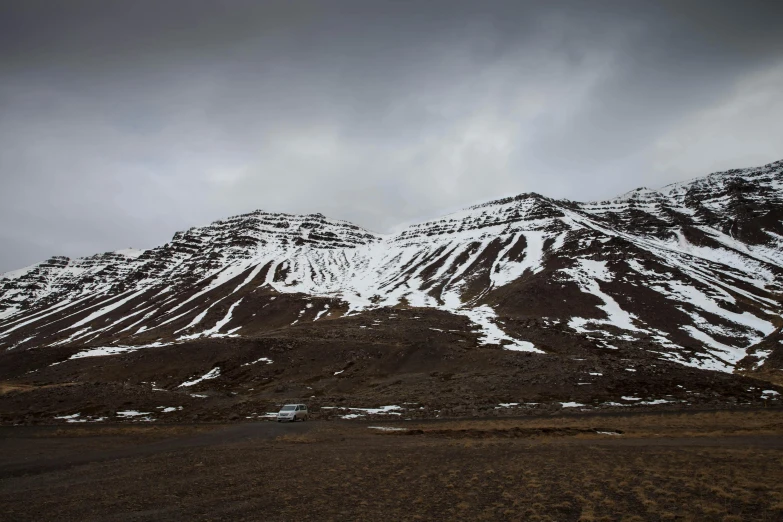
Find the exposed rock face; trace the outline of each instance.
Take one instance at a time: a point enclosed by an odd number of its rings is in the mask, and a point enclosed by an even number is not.
[[[169,244],[146,251],[119,251],[78,259],[59,257],[0,276],[0,347],[8,363],[23,360],[22,352],[46,350],[61,364],[45,369],[24,366],[26,371],[49,372],[125,354],[154,358],[173,346],[233,340],[296,339],[306,332],[310,339],[347,338],[375,343],[415,343],[419,348],[461,342],[484,349],[527,352],[549,360],[588,356],[633,359],[651,367],[660,364],[757,375],[774,381],[781,368],[781,292],[783,288],[783,161],[761,167],[724,172],[657,190],[639,189],[609,201],[586,203],[554,200],[531,193],[475,206],[439,219],[411,226],[396,235],[377,235],[352,224],[316,214],[301,216],[257,211],[176,233]],[[423,337],[401,340],[390,330],[346,326],[377,311],[394,315],[394,310],[414,310],[404,317],[432,320]],[[469,336],[455,340],[452,321]],[[20,370],[8,369],[4,378],[18,378]]]

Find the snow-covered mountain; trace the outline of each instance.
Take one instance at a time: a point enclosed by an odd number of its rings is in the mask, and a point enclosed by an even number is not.
[[[783,160],[761,167],[723,172],[656,190],[638,189],[609,201],[578,203],[529,194],[493,201],[410,227],[395,235],[382,235],[318,214],[300,216],[257,211],[176,233],[167,245],[144,251],[125,250],[76,259],[59,257],[0,276],[0,349],[13,352],[50,347],[73,347],[71,358],[228,337],[250,338],[316,321],[333,321],[385,308],[435,310],[466,318],[479,329],[479,343],[518,351],[565,356],[577,348],[601,351],[629,349],[683,365],[726,372],[768,372],[781,369],[781,293],[783,289]]]

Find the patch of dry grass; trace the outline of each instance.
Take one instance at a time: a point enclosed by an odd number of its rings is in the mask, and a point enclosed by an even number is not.
[[[41,389],[58,387],[73,386],[79,384],[69,382],[63,383],[44,385],[33,385],[10,382],[5,382],[0,382],[0,395],[12,392],[27,392]]]
[[[747,412],[709,412],[690,414],[651,414],[647,415],[592,417],[566,416],[552,418],[520,419],[460,420],[420,424],[411,423],[404,426],[411,432],[434,435],[446,435],[450,432],[461,433],[465,436],[487,436],[491,434],[501,437],[515,433],[520,436],[538,436],[543,437],[568,435],[582,438],[605,437],[594,432],[621,432],[624,437],[710,437],[740,435],[783,435],[783,413],[776,411],[762,411]],[[406,432],[381,432],[388,434],[401,434]]]
[[[104,437],[131,436],[154,437],[171,437],[189,435],[214,430],[216,427],[193,425],[157,425],[151,424],[135,425],[125,425],[103,426],[98,425],[61,427],[56,429],[38,432],[34,436],[40,438],[56,437],[61,438]]]
[[[277,442],[289,443],[298,444],[311,444],[319,441],[317,438],[309,434],[286,434],[275,437],[274,441]]]
[[[783,520],[783,451],[774,448],[716,447],[666,445],[660,446],[593,446],[589,440],[568,439],[558,444],[547,444],[535,439],[451,439],[408,437],[376,437],[368,435],[366,442],[355,442],[334,453],[329,445],[299,455],[316,463],[323,470],[318,479],[340,484],[340,494],[347,506],[362,502],[363,510],[350,513],[374,513],[384,519],[414,520],[413,514],[421,515],[421,520],[443,519],[460,520],[670,520],[702,521],[707,520]],[[328,493],[317,482],[297,480],[296,485],[287,479],[297,472],[293,468],[275,488],[316,488],[308,494],[327,510],[328,502],[320,495]]]

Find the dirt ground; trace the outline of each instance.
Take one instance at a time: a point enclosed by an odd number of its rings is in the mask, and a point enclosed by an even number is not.
[[[518,419],[389,422],[323,421],[289,424],[267,422],[221,425],[24,426],[0,428],[0,520],[140,521],[145,520],[554,520],[665,520],[774,521],[783,519],[783,412],[763,411],[562,416]]]

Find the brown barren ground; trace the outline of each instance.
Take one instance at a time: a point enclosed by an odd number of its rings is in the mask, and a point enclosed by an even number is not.
[[[216,426],[192,425],[5,427],[0,430],[0,519],[7,520],[452,520],[608,520],[783,521],[783,415],[780,411],[720,412],[689,414],[631,414],[622,416],[594,415],[523,419],[392,422],[376,423],[338,421],[279,424],[272,422]],[[368,427],[405,427],[406,431],[381,431]]]

